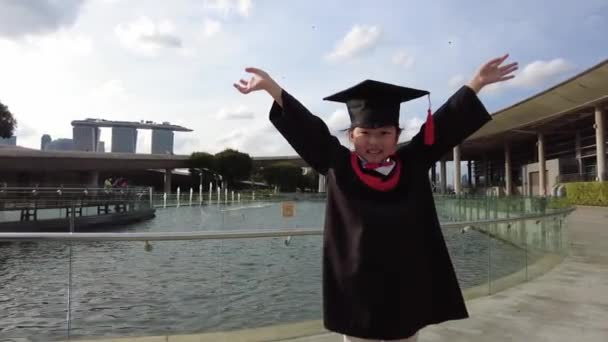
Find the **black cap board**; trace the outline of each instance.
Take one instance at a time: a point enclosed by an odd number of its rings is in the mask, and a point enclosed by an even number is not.
[[[368,128],[376,128],[391,125],[399,126],[399,118],[400,104],[429,94],[428,91],[404,87],[392,84],[371,80],[366,80],[354,86],[327,97],[323,100],[346,103],[351,122],[351,128],[357,127]]]

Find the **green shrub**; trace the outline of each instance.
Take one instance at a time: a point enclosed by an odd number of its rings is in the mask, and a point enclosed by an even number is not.
[[[608,206],[608,182],[578,182],[574,183],[566,183],[566,196],[567,202],[573,205],[607,206]]]
[[[568,199],[567,197],[563,197],[561,198],[551,198],[547,199],[549,200],[547,205],[549,209],[562,209],[567,208],[573,205]]]

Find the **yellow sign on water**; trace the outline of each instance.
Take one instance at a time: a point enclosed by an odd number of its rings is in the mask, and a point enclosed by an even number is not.
[[[295,216],[295,202],[290,202],[282,202],[282,216],[285,217],[291,217]]]

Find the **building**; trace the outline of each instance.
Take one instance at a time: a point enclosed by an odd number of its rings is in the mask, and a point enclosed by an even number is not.
[[[174,132],[170,130],[154,129],[152,130],[151,153],[154,154],[173,154],[174,142]]]
[[[52,139],[50,135],[46,134],[44,134],[41,138],[41,145],[40,150],[47,150],[48,145],[52,142]]]
[[[467,161],[469,173],[476,188],[489,193],[509,195],[514,194],[530,196],[545,196],[553,194],[561,183],[576,181],[608,181],[606,154],[608,145],[606,130],[606,124],[608,108],[608,59],[565,81],[524,100],[492,114],[493,119],[445,156],[440,163],[441,169],[445,169],[445,161],[454,160],[455,170],[459,170],[461,161]],[[455,177],[455,189],[460,188],[460,177]],[[440,177],[445,178],[445,173],[440,171]]]
[[[73,139],[69,139],[61,138],[59,139],[53,140],[45,145],[45,151],[74,151],[76,150],[75,145]]]
[[[137,129],[129,127],[112,127],[112,141],[111,152],[116,153],[136,153],[137,145]]]
[[[100,134],[100,129],[97,127],[75,125],[73,128],[73,134],[74,148],[79,151],[86,151],[93,152],[97,151],[98,147],[99,140]]]
[[[17,140],[16,136],[13,136],[9,138],[1,138],[0,136],[0,145],[4,145],[15,146],[17,145]]]
[[[99,131],[100,127],[107,127],[112,128],[112,143],[111,152],[128,153],[136,153],[137,149],[137,141],[138,129],[152,129],[152,154],[173,154],[174,140],[174,131],[189,132],[193,130],[177,125],[173,125],[168,122],[158,124],[151,121],[132,122],[126,121],[114,121],[102,119],[89,119],[72,121],[74,129],[74,139],[79,141],[78,146],[80,151],[99,151]],[[80,149],[81,145],[88,149]],[[79,139],[75,138],[78,133]],[[89,149],[94,147],[96,149]]]

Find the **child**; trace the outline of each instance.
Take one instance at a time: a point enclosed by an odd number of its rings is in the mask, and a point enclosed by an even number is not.
[[[428,92],[369,80],[324,99],[346,103],[351,121],[348,138],[354,145],[354,152],[350,151],[331,135],[325,123],[284,90],[264,71],[254,68],[245,69],[254,75],[249,81],[242,80],[234,86],[243,94],[265,89],[275,100],[270,111],[270,121],[304,160],[327,179],[327,198],[323,250],[323,302],[324,324],[327,329],[344,335],[344,341],[358,341],[362,339],[415,341],[419,330],[428,325],[469,317],[444,240],[436,212],[429,179],[429,169],[434,163],[492,118],[476,95],[485,85],[513,78],[510,74],[517,69],[517,62],[502,66],[508,54],[483,65],[467,85],[462,87],[431,117],[429,107],[429,116],[418,134],[406,145],[397,149],[398,138],[401,131],[398,124],[400,103],[429,94]]]

